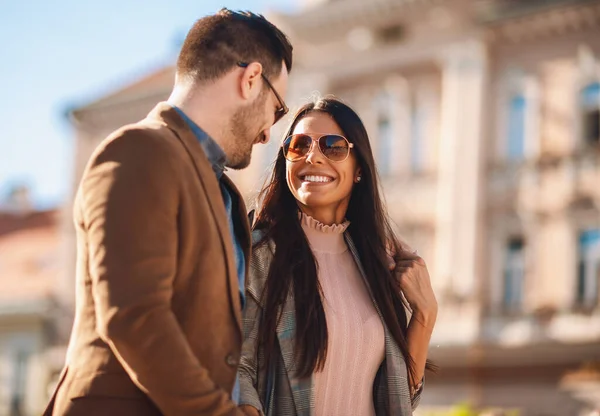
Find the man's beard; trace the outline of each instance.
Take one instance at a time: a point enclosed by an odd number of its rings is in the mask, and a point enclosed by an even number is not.
[[[253,145],[257,142],[264,140],[264,133],[256,131],[260,125],[257,121],[261,120],[264,113],[266,94],[261,93],[255,102],[239,109],[234,113],[231,123],[231,132],[233,139],[234,147],[231,151],[227,161],[227,167],[234,169],[244,169],[250,164]]]

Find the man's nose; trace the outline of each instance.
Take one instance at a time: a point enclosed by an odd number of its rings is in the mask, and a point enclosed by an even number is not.
[[[263,138],[262,143],[265,144],[269,142],[271,133],[270,129],[266,129],[262,132]]]

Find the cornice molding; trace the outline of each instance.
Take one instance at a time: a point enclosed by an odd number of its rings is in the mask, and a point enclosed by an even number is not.
[[[600,1],[589,1],[581,3],[569,3],[559,4],[553,7],[521,14],[517,14],[501,19],[484,22],[489,40],[494,43],[504,43],[513,44],[550,38],[567,34],[600,29]]]
[[[449,3],[449,0],[371,0],[367,1],[359,0],[346,0],[344,1],[334,1],[294,14],[275,14],[276,19],[301,37],[304,31],[319,30],[319,33],[337,31],[342,28],[389,20],[396,16],[406,18],[406,13],[413,10]]]

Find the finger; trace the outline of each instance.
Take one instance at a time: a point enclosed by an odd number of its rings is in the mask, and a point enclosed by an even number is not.
[[[394,269],[396,265],[396,261],[393,255],[393,254],[388,251],[387,256],[388,266],[389,270],[394,270]]]
[[[418,256],[418,255],[412,252],[407,251],[403,251],[396,255],[395,258],[397,261],[402,260],[415,260],[421,257]]]
[[[405,256],[396,259],[396,262],[399,263],[405,261],[409,262],[413,262],[413,264],[418,264],[422,266],[426,266],[426,265],[425,261],[419,256],[411,255],[404,257]]]
[[[398,267],[397,265],[395,272],[396,280],[397,282],[401,282],[402,278],[409,270],[408,268],[404,267]]]
[[[401,260],[396,263],[397,265],[398,266],[408,268],[413,268],[418,265],[419,265],[418,259],[414,259],[416,260]]]
[[[407,279],[405,277],[404,273],[400,273],[399,276],[398,274],[394,280],[394,283],[397,289],[400,290],[404,290],[406,283]]]

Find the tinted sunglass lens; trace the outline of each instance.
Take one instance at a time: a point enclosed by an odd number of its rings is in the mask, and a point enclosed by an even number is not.
[[[312,143],[312,139],[308,136],[300,134],[301,135],[295,135],[288,137],[284,143],[284,154],[285,158],[291,161],[298,160],[307,155],[310,149]]]
[[[320,148],[323,154],[329,159],[333,161],[340,161],[345,160],[348,155],[349,149],[349,144],[347,140],[343,137],[338,135],[325,135],[320,140]]]

